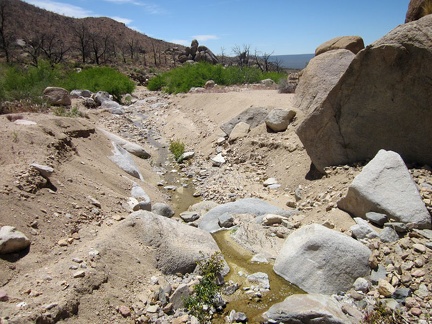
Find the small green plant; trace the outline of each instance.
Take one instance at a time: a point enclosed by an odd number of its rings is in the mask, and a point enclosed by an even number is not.
[[[176,161],[178,160],[185,151],[185,144],[178,140],[171,140],[170,143],[169,149],[172,154],[173,154]]]
[[[12,140],[15,144],[16,143],[19,141],[18,136],[18,134],[15,130],[12,134],[13,138]]]
[[[367,313],[364,318],[362,322],[364,324],[389,324],[410,323],[404,319],[400,311],[396,310],[392,310],[387,307],[381,302],[377,301],[373,310]]]
[[[186,299],[185,306],[191,315],[197,317],[201,324],[211,320],[211,315],[210,310],[216,297],[220,292],[220,287],[217,283],[217,278],[220,274],[223,268],[223,259],[221,253],[216,252],[206,259],[203,254],[203,259],[197,262],[197,265],[199,273],[202,277],[199,282],[194,288],[194,291],[192,295]]]
[[[70,118],[82,117],[82,115],[81,113],[76,106],[73,107],[69,110],[62,106],[58,107],[56,107],[52,110],[54,115],[64,117],[72,117]]]

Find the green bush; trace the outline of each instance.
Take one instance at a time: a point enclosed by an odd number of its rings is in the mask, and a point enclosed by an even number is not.
[[[76,89],[87,89],[93,92],[101,91],[105,91],[111,94],[118,101],[120,101],[123,94],[130,93],[135,89],[135,83],[125,75],[110,67],[91,67],[78,72],[74,71],[69,73],[61,86],[70,91]]]
[[[0,91],[0,101],[29,100],[40,104],[42,92],[45,88],[59,83],[64,74],[60,69],[51,67],[49,63],[42,61],[38,67],[31,66],[29,67],[4,65],[1,67],[2,71],[0,78],[0,85],[2,88]]]
[[[175,160],[177,161],[185,151],[185,144],[178,140],[172,140],[174,141],[170,141],[170,145],[169,148],[170,152],[174,155]]]
[[[194,288],[194,291],[192,295],[186,299],[185,306],[188,310],[190,314],[198,318],[201,323],[208,321],[211,319],[210,309],[214,302],[215,297],[220,293],[220,287],[217,283],[217,278],[220,274],[223,268],[223,259],[221,253],[216,252],[208,258],[204,258],[200,261],[197,262],[198,270],[202,277],[199,282]],[[206,309],[205,306],[209,306]]]
[[[186,64],[156,76],[149,80],[148,89],[153,91],[160,90],[170,93],[176,93],[187,92],[193,87],[203,87],[206,81],[211,80],[220,85],[228,85],[252,83],[256,83],[264,79],[271,78],[277,83],[281,78],[286,77],[286,74],[273,72],[263,73],[258,68],[250,67],[241,67],[233,66],[225,68],[221,65],[212,65],[208,63],[201,62],[196,64]]]

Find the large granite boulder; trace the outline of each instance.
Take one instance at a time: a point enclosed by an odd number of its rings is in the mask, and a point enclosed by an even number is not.
[[[350,51],[355,54],[356,54],[365,47],[363,39],[359,36],[340,36],[327,41],[322,44],[316,48],[315,52],[315,56],[317,56],[328,51],[339,49],[345,49]]]
[[[307,113],[320,106],[348,68],[355,56],[352,52],[343,49],[327,52],[311,59],[306,68],[304,69],[295,93],[294,106],[301,111]]]
[[[358,217],[366,218],[366,214],[370,212],[375,212],[387,215],[388,218],[398,222],[409,223],[418,228],[431,228],[431,217],[409,172],[405,164],[401,158],[397,153],[390,151],[380,150],[376,156],[365,166],[360,174],[356,176],[349,188],[346,196],[338,202],[338,207]]]
[[[127,232],[137,238],[137,243],[143,244],[152,248],[155,252],[157,268],[166,274],[187,273],[191,272],[195,269],[197,261],[201,260],[204,256],[208,257],[216,252],[220,252],[219,248],[211,235],[207,232],[166,217],[161,216],[147,211],[138,211],[131,214],[117,232],[122,233]]]
[[[365,277],[369,275],[370,269],[368,262],[371,251],[364,245],[358,241],[339,232],[317,224],[312,224],[301,228],[289,235],[276,259],[274,266],[274,271],[288,281],[296,285],[300,288],[309,293],[333,294],[349,290],[358,277]]]
[[[263,316],[265,320],[280,323],[315,323],[338,324],[342,324],[351,323],[351,319],[343,313],[341,304],[331,296],[316,294],[296,294],[288,297],[282,302],[272,305],[269,310],[264,313]]]
[[[416,21],[399,26],[382,38],[358,53],[342,77],[323,102],[311,108],[309,114],[298,128],[297,133],[317,169],[323,173],[326,166],[343,164],[372,159],[380,149],[392,150],[399,153],[405,161],[423,164],[432,164],[432,152],[430,148],[432,111],[430,104],[432,97],[430,82],[432,78],[432,15],[428,15]]]
[[[247,198],[216,206],[203,215],[201,219],[199,224],[199,228],[212,233],[217,231],[221,229],[219,222],[219,217],[224,214],[247,214],[252,215],[255,217],[263,216],[266,214],[274,214],[286,216],[289,216],[292,212],[281,209],[263,200],[255,198]]]
[[[44,89],[43,94],[44,98],[48,101],[49,104],[59,106],[70,106],[71,104],[71,99],[69,93],[66,89],[58,87],[48,87]]]

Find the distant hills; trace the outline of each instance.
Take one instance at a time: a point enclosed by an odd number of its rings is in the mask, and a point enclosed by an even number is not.
[[[0,0],[0,60],[11,62],[20,62],[35,65],[42,59],[55,63],[67,61],[79,62],[83,64],[129,64],[149,66],[172,66],[175,52],[184,50],[184,46],[179,45],[152,38],[129,28],[124,24],[109,18],[103,17],[98,18],[92,17],[78,19],[64,16],[45,10],[19,0]]]
[[[289,69],[301,69],[305,68],[308,63],[315,55],[313,54],[298,54],[294,55],[273,55],[268,59],[272,62],[277,62],[281,67]]]

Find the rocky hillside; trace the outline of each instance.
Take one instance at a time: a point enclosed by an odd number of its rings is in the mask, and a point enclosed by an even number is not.
[[[20,0],[2,0],[0,7],[1,35],[1,54],[2,58],[11,62],[22,61],[33,63],[39,59],[47,59],[56,63],[59,61],[72,60],[79,62],[113,64],[128,63],[138,65],[147,65],[171,66],[174,52],[183,50],[183,46],[152,38],[126,27],[124,24],[108,18],[87,18],[77,19],[60,15],[37,7]]]

